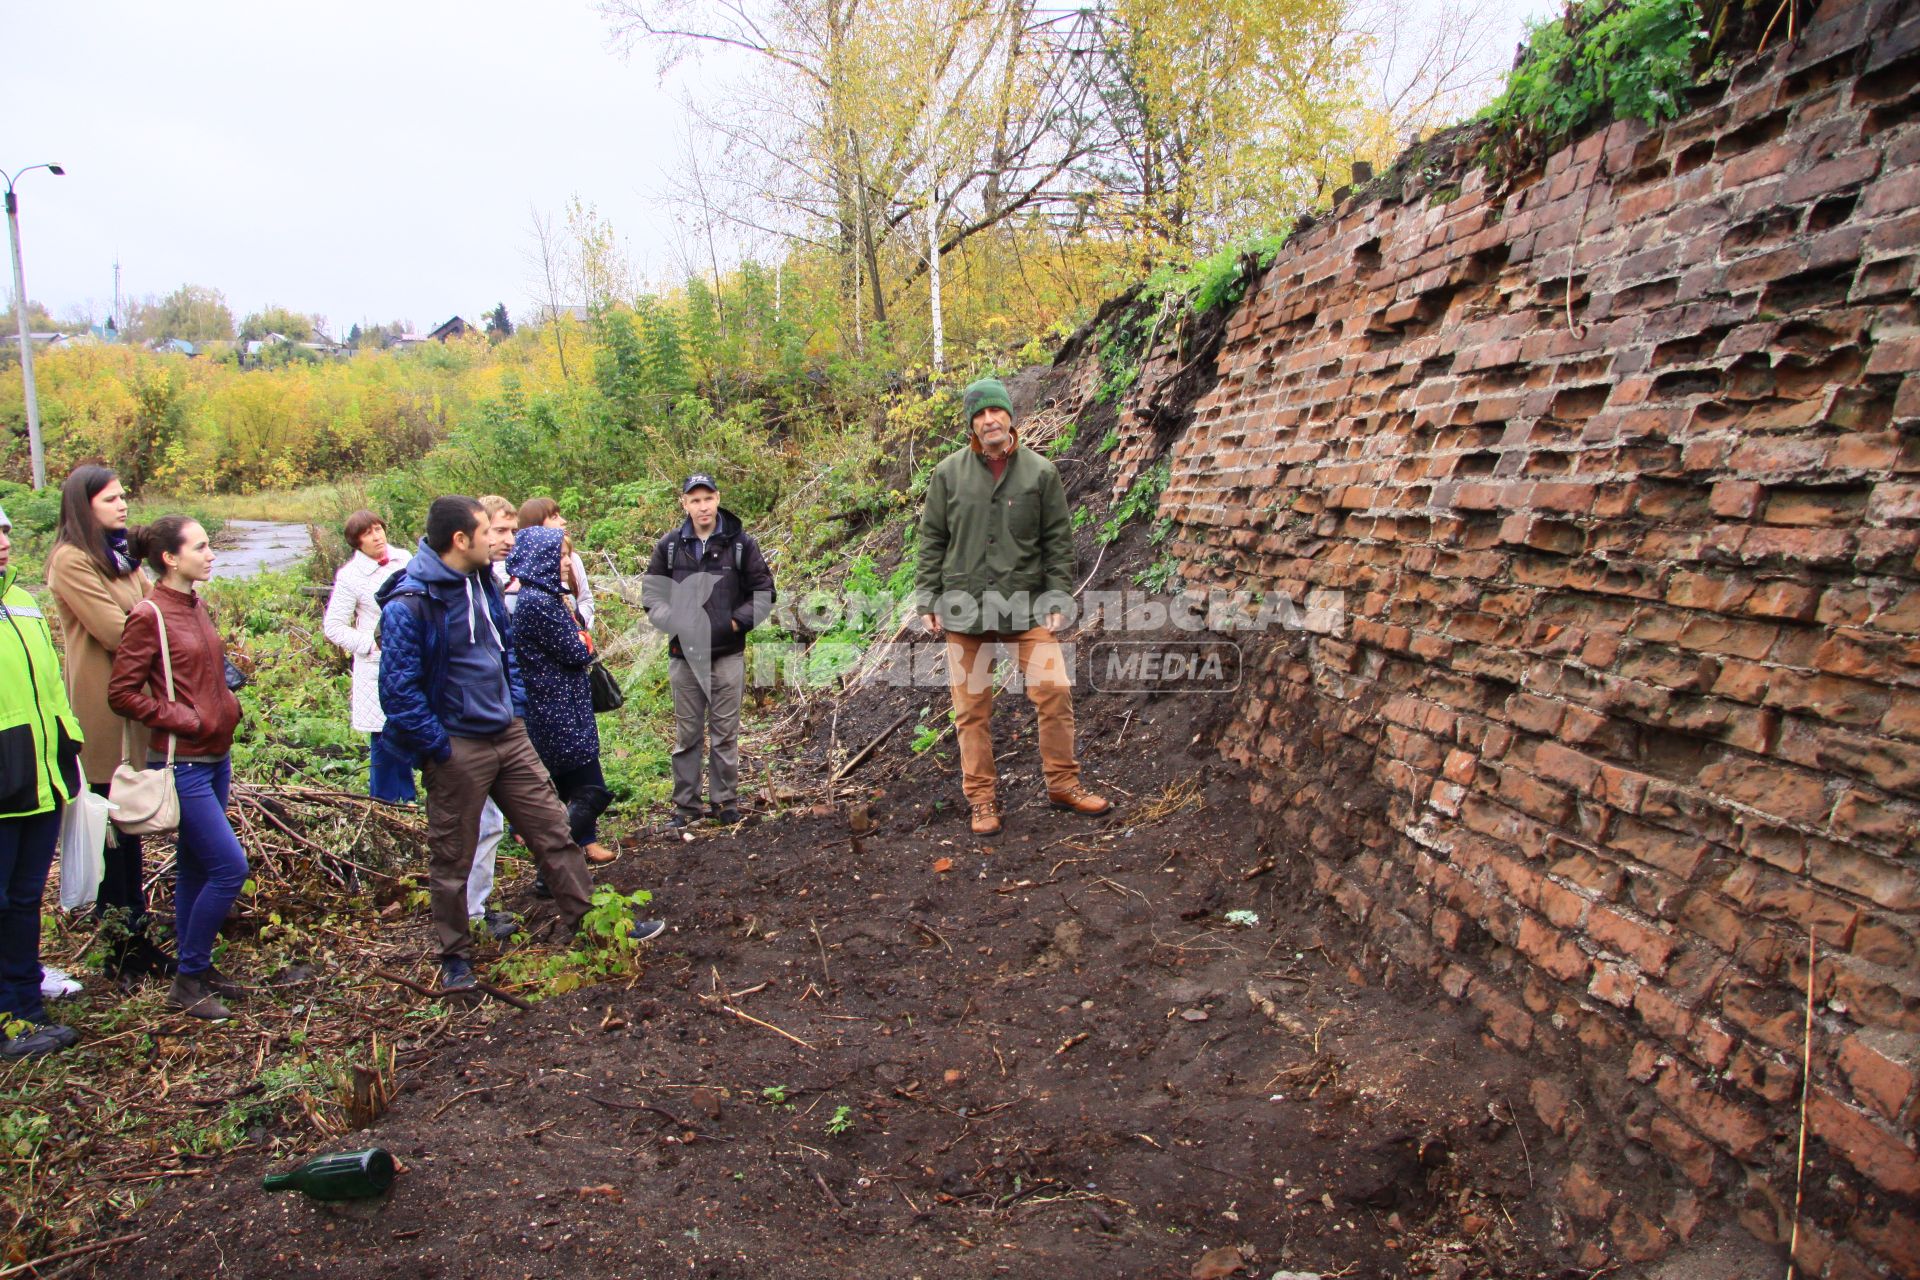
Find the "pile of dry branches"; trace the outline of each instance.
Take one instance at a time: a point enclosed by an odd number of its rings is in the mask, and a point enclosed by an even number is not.
[[[123,986],[100,974],[98,930],[90,915],[59,916],[46,939],[44,962],[71,970],[86,983],[80,995],[52,1005],[53,1014],[82,1033],[73,1051],[0,1066],[0,1271],[57,1254],[59,1259],[32,1273],[49,1276],[85,1260],[122,1230],[115,1223],[167,1181],[204,1176],[212,1159],[238,1151],[263,1150],[291,1159],[370,1122],[456,1040],[481,1032],[503,1007],[455,1008],[427,1001],[376,972],[411,973],[432,989],[431,946],[423,905],[425,825],[422,813],[320,788],[234,785],[230,814],[249,857],[252,879],[223,932],[222,971],[253,988],[225,1024],[200,1023],[165,1009],[163,978]],[[155,919],[170,920],[171,849],[161,840],[148,841]]]

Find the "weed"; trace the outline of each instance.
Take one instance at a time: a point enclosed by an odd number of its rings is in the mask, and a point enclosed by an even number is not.
[[[1147,566],[1134,576],[1135,583],[1157,594],[1165,594],[1179,579],[1177,558],[1168,555]]]
[[[1595,120],[1638,118],[1651,125],[1680,113],[1684,92],[1695,80],[1695,57],[1707,37],[1697,0],[1582,0],[1562,17],[1531,26],[1526,50],[1502,93],[1481,114],[1504,133],[1550,147]]]
[[[1122,497],[1114,506],[1111,514],[1096,534],[1096,541],[1104,546],[1117,540],[1128,523],[1137,518],[1157,511],[1159,498],[1170,482],[1170,464],[1166,459],[1162,460],[1139,474]]]
[[[1077,420],[1068,422],[1046,450],[1049,456],[1058,457],[1064,455],[1070,451],[1075,441],[1079,424]]]
[[[854,1130],[855,1124],[850,1106],[842,1104],[836,1107],[833,1114],[824,1125],[824,1132],[830,1136],[842,1136]]]
[[[576,946],[562,953],[517,952],[504,957],[499,964],[500,976],[511,986],[529,985],[536,988],[534,999],[571,992],[589,984],[636,972],[638,945],[631,936],[635,911],[652,901],[650,892],[641,889],[625,895],[607,884],[595,888],[589,910],[579,926]]]

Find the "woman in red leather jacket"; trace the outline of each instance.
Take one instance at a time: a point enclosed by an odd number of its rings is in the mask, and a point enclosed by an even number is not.
[[[169,515],[131,533],[129,542],[136,555],[146,559],[158,582],[129,616],[108,684],[108,702],[115,714],[144,723],[152,731],[146,765],[164,767],[171,759],[180,807],[174,898],[179,967],[167,997],[168,1006],[199,1018],[221,1021],[231,1015],[220,997],[241,993],[212,966],[212,950],[217,934],[248,875],[247,859],[226,815],[231,777],[230,747],[240,716],[239,702],[226,684],[224,644],[196,587],[210,577],[215,555],[203,526],[186,516]]]

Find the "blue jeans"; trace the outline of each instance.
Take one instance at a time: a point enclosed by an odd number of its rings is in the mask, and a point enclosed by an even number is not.
[[[42,899],[60,829],[61,811],[58,807],[46,814],[0,819],[0,1012],[32,1022],[48,1021],[41,993],[40,939]]]
[[[369,779],[369,793],[372,799],[391,803],[416,801],[417,796],[413,768],[410,760],[387,746],[378,732],[371,736]]]
[[[201,975],[211,966],[214,942],[248,875],[248,861],[226,815],[231,775],[230,757],[215,763],[176,763],[175,779],[182,817],[177,840],[175,903],[179,972],[184,975]]]

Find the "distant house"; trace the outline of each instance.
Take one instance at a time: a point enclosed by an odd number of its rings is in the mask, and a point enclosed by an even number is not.
[[[391,349],[405,349],[418,346],[427,341],[429,337],[416,333],[399,333],[391,335],[387,345]]]
[[[197,357],[200,353],[198,347],[190,341],[180,338],[174,338],[150,344],[151,349],[163,353],[179,354],[190,358]]]
[[[556,307],[542,306],[537,309],[533,323],[537,325],[564,318],[583,325],[591,323],[592,317],[591,309],[584,305],[570,305]]]
[[[451,338],[463,336],[471,332],[473,328],[461,317],[457,314],[428,333],[425,338],[443,342]]]

